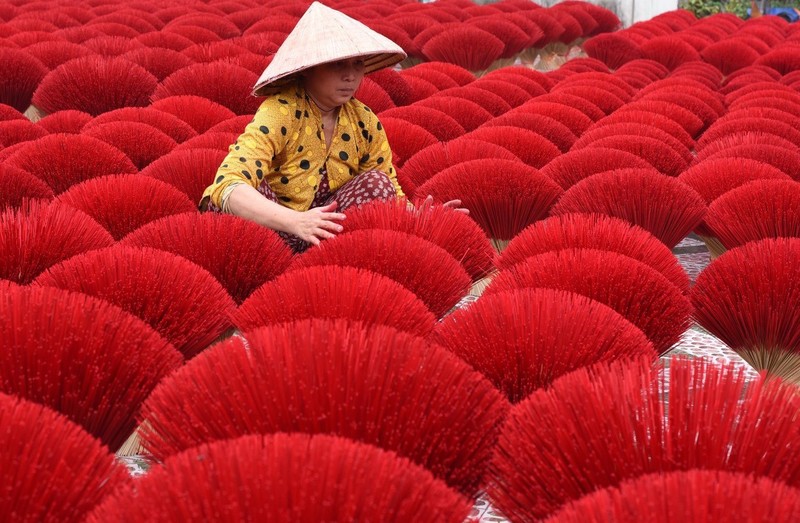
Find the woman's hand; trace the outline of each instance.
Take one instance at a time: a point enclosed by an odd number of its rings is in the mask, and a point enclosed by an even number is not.
[[[319,244],[321,240],[334,238],[335,234],[342,231],[343,227],[338,223],[346,218],[346,214],[334,212],[338,207],[338,203],[334,202],[322,207],[313,208],[303,212],[297,212],[294,222],[289,233],[293,234],[315,246]]]
[[[453,209],[458,212],[469,214],[469,209],[461,207],[462,201],[458,199],[446,202],[442,204],[443,207],[447,207]],[[420,206],[420,210],[424,212],[428,210],[433,207],[433,202],[434,200],[432,195],[428,195],[425,199]]]
[[[461,199],[452,200],[441,204],[445,207],[451,208],[458,212],[464,213],[465,214],[469,214],[470,210],[464,207],[461,207],[462,203]]]

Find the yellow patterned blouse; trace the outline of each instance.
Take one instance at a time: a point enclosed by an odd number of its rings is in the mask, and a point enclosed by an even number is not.
[[[221,209],[221,195],[230,184],[245,182],[257,189],[264,178],[283,205],[300,212],[309,209],[314,199],[323,169],[326,165],[331,193],[359,174],[375,169],[385,172],[393,182],[399,198],[405,196],[397,181],[390,147],[384,130],[376,115],[360,101],[352,99],[341,107],[331,145],[328,150],[322,127],[322,115],[300,85],[291,85],[278,94],[269,96],[260,106],[253,119],[229,150],[211,185],[204,192],[201,205],[208,199]]]

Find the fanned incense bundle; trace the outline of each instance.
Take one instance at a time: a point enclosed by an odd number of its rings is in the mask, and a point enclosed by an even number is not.
[[[434,521],[461,523],[470,511],[470,502],[422,467],[392,452],[342,437],[293,433],[295,434],[253,435],[210,443],[169,458],[162,467],[154,468],[133,487],[119,489],[92,512],[86,522],[161,520],[166,519],[210,520],[217,521],[273,521],[277,522],[322,521],[342,523],[378,520],[387,522]]]
[[[508,402],[485,378],[447,350],[419,338],[387,327],[343,320],[305,320],[257,329],[247,334],[247,344],[235,337],[214,347],[163,381],[142,408],[144,446],[160,459],[207,442],[250,434],[271,434],[279,432],[338,435],[390,450],[423,466],[461,492],[471,496],[479,486],[501,422],[507,412]],[[218,380],[221,373],[231,379]]]
[[[654,368],[649,360],[601,364],[575,371],[556,380],[550,388],[537,391],[514,407],[506,420],[492,464],[489,494],[494,505],[508,517],[521,521],[539,520],[552,514],[565,504],[579,499],[600,489],[618,486],[621,482],[651,473],[664,473],[695,468],[739,472],[755,477],[766,477],[796,487],[800,481],[795,467],[800,429],[793,420],[800,403],[794,387],[757,380],[750,383],[740,367],[715,365],[705,361],[672,359],[668,374]],[[669,390],[668,409],[664,394]]]

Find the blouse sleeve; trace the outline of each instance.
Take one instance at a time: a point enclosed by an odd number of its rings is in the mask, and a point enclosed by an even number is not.
[[[222,196],[226,189],[234,185],[245,183],[257,188],[270,169],[275,156],[285,148],[291,120],[284,111],[274,95],[264,101],[257,111],[253,119],[234,143],[230,146],[229,151],[215,175],[213,182],[204,192],[201,202],[207,198],[218,207],[222,208]]]
[[[372,120],[373,129],[370,131],[373,137],[368,154],[369,155],[366,161],[360,165],[360,169],[363,173],[372,170],[379,170],[385,173],[390,179],[395,188],[398,198],[404,197],[405,195],[396,178],[396,171],[392,163],[392,152],[384,128],[376,115]]]

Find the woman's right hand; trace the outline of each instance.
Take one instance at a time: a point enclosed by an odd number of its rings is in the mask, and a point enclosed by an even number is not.
[[[343,227],[338,223],[346,218],[346,214],[334,212],[338,207],[337,201],[322,207],[313,208],[303,212],[297,212],[290,231],[286,231],[313,245],[319,245],[321,240],[334,238],[335,234],[342,231]]]

